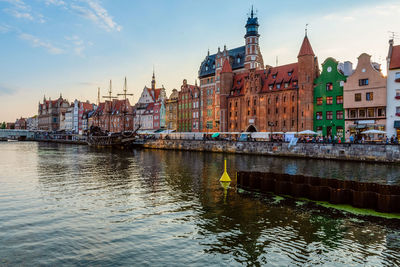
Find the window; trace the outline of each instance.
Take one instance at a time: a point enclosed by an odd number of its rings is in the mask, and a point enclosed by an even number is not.
[[[377,110],[379,118],[380,117],[385,116],[385,109],[383,108],[378,108]]]
[[[322,97],[318,97],[317,100],[317,105],[322,105],[323,103],[323,98]]]
[[[268,114],[270,114],[270,109],[268,109]]]
[[[343,111],[337,111],[336,114],[336,119],[338,120],[342,120],[343,118]]]
[[[292,95],[292,101],[295,101],[295,97],[296,96]]]
[[[268,98],[268,104],[271,104],[271,100],[272,99]]]
[[[333,89],[333,84],[331,83],[327,83],[326,86],[326,91],[332,91]]]
[[[400,82],[400,72],[396,72],[395,75],[395,80],[396,82]]]
[[[284,85],[284,88],[288,88],[289,87],[289,83],[287,81]]]
[[[336,103],[339,104],[343,104],[343,96],[337,96],[336,99]]]
[[[278,114],[278,108],[276,108],[276,112],[274,113]]]
[[[342,126],[337,126],[336,130],[336,134],[339,139],[340,137],[340,139],[344,137],[344,131]]]
[[[368,101],[372,101],[373,99],[373,92],[367,92],[366,95],[366,100]]]
[[[294,120],[293,119],[291,125],[293,128],[294,124]]]
[[[356,102],[362,101],[361,100],[361,93],[356,93],[355,96],[355,98],[354,98]]]
[[[326,104],[328,105],[332,105],[333,101],[333,98],[334,97],[330,96],[326,98]]]
[[[375,112],[374,108],[368,108],[367,113],[368,113],[368,117],[374,117],[375,116]]]
[[[400,107],[396,107],[396,114],[400,114]]]
[[[273,84],[270,84],[269,86],[269,90],[272,90],[273,88]]]
[[[279,99],[278,95],[276,98],[276,103],[278,103]]]
[[[316,112],[316,119],[318,120],[322,120],[323,119],[322,112]]]
[[[284,107],[283,113],[286,113],[286,107]]]
[[[276,74],[275,74],[271,77],[274,79],[276,79]]]
[[[212,115],[212,110],[208,109],[207,112],[207,116],[211,117]]]
[[[236,103],[235,101],[235,107],[239,106],[238,105],[237,101]]]
[[[250,101],[249,99],[247,103],[248,105],[249,107],[250,105]]]
[[[294,113],[294,107],[292,107],[292,113]]]
[[[253,115],[256,115],[256,109],[253,110]]]
[[[327,111],[326,114],[326,119],[328,120],[332,120],[333,114],[333,112],[331,111]]]
[[[360,118],[364,118],[366,116],[366,112],[365,109],[360,109],[359,112],[359,116]]]
[[[291,76],[292,75],[292,71],[290,71],[289,73],[288,71],[288,76]]]
[[[369,80],[367,79],[359,79],[359,86],[365,86],[369,84]]]
[[[277,84],[276,87],[278,89],[280,89],[281,85],[282,84]]]
[[[248,115],[250,115],[250,110],[248,110]]]
[[[254,104],[256,107],[257,103],[256,99],[254,99],[254,100]]]

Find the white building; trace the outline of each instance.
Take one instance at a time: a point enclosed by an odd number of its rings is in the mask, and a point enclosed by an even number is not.
[[[34,117],[27,118],[27,130],[38,130],[38,117],[36,116],[32,116]]]
[[[65,130],[68,132],[72,132],[74,128],[73,127],[74,104],[71,104],[73,105],[69,108],[67,110],[65,114]]]
[[[79,101],[75,99],[74,103],[73,116],[73,132],[77,134],[79,133]]]
[[[390,39],[389,44],[389,51],[387,59],[387,112],[387,118],[386,127],[387,135],[390,139],[393,135],[400,138],[400,45],[394,46],[394,41]]]

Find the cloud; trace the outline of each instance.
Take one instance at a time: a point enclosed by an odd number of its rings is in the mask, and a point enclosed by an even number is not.
[[[30,34],[25,33],[21,33],[20,35],[19,33],[19,38],[26,41],[30,42],[33,47],[42,47],[46,49],[50,54],[61,54],[65,52],[65,50],[61,48],[55,46],[49,42],[42,41],[41,39]]]
[[[17,89],[13,87],[8,86],[3,84],[0,84],[0,95],[14,95],[12,94],[16,93]]]
[[[71,9],[78,13],[81,16],[91,21],[100,27],[108,31],[118,31],[118,32],[122,30],[122,26],[118,25],[108,13],[106,9],[102,7],[98,1],[92,0],[83,0],[81,1],[87,5],[84,6],[75,4],[71,4]]]
[[[4,34],[9,32],[13,29],[8,25],[2,24],[4,25],[0,25],[0,34]]]
[[[84,56],[84,54],[83,53],[86,48],[93,45],[93,43],[91,42],[86,42],[76,35],[72,36],[66,36],[65,39],[71,43],[72,49],[75,54],[80,56]]]
[[[10,4],[10,7],[8,8],[3,9],[3,11],[14,17],[18,19],[23,19],[31,21],[35,21],[40,23],[44,23],[45,21],[44,16],[41,14],[36,12],[32,12],[32,8],[22,0],[0,0],[0,2],[5,2]]]
[[[60,0],[45,0],[45,4],[48,6],[51,5],[60,6],[64,6],[67,4],[64,1]]]

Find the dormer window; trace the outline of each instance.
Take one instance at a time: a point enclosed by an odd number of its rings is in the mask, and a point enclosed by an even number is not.
[[[215,69],[215,64],[213,64],[213,69]]]
[[[281,87],[281,84],[277,84],[276,87],[278,89],[282,88]]]
[[[208,71],[208,66],[207,67],[206,65],[205,70]]]
[[[240,63],[241,60],[239,56],[237,59],[237,63]]]
[[[272,90],[273,88],[273,84],[270,84],[269,86],[269,90]]]
[[[277,75],[275,74],[273,74],[272,77],[274,79],[276,79]]]
[[[293,73],[291,70],[289,73],[288,71],[288,76],[292,76],[292,72]]]
[[[287,81],[284,85],[284,88],[288,88],[289,87],[289,83]]]

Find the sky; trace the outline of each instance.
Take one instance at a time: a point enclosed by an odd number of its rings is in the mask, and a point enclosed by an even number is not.
[[[308,36],[320,64],[328,57],[333,57],[342,62],[348,60],[356,65],[358,56],[365,52],[372,55],[372,60],[381,63],[385,74],[390,31],[394,31],[400,37],[400,0],[309,0],[305,1],[291,0],[272,1],[268,0],[225,0],[167,0],[0,0],[0,121],[14,122],[16,118],[37,115],[38,102],[46,98],[57,99],[61,94],[71,102],[75,99],[97,103],[97,88],[100,87],[102,97],[107,94],[110,78],[113,82],[113,94],[122,93],[124,78],[127,78],[129,92],[135,94],[130,99],[131,104],[135,104],[145,85],[149,86],[154,67],[158,87],[165,86],[168,96],[174,87],[179,89],[184,78],[191,84],[195,82],[200,64],[207,54],[208,48],[212,54],[225,45],[230,49],[244,45],[245,24],[252,5],[256,11],[259,20],[260,46],[265,64],[275,66],[277,59],[279,65],[296,62],[299,49],[304,36],[305,25],[309,23]],[[395,44],[400,44],[400,39],[395,39]]]

